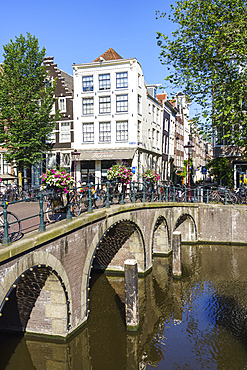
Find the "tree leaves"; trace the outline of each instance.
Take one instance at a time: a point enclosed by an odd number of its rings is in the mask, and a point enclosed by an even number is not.
[[[247,138],[243,137],[240,141],[240,126],[245,133],[247,125],[247,114],[242,110],[243,102],[247,102],[247,94],[246,81],[247,73],[246,62],[247,28],[246,16],[247,12],[247,0],[179,0],[171,8],[170,20],[178,25],[177,29],[173,34],[172,39],[157,32],[158,43],[161,48],[160,57],[161,62],[172,68],[172,72],[165,80],[184,91],[191,99],[202,106],[202,115],[206,120],[201,120],[204,130],[213,135],[223,123],[226,128],[225,135],[231,134],[233,143],[245,146]]]
[[[45,49],[39,50],[38,39],[28,33],[26,38],[22,35],[16,37],[15,41],[10,40],[8,44],[4,45],[4,61],[1,67],[0,74],[0,105],[1,109],[0,118],[0,126],[5,129],[0,130],[0,138],[1,146],[7,149],[5,156],[8,161],[14,163],[21,169],[26,166],[34,164],[41,160],[43,152],[48,149],[47,138],[52,131],[59,116],[58,112],[53,116],[49,115],[56,100],[54,97],[55,82],[50,86],[46,86],[45,81],[47,77],[46,67],[42,64],[45,53]]]

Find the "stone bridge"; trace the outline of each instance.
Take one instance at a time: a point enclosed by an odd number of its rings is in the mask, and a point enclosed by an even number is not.
[[[0,249],[0,331],[19,331],[35,334],[66,338],[87,321],[89,313],[90,281],[92,269],[114,273],[123,273],[125,260],[131,258],[137,259],[138,265],[138,272],[141,277],[152,268],[153,255],[166,256],[172,252],[172,238],[174,230],[181,231],[183,243],[201,243],[247,244],[247,208],[243,206],[234,206],[203,204],[145,203],[133,204],[117,205],[82,215],[70,221],[64,221],[48,226],[45,232],[36,231],[27,235],[21,240]]]

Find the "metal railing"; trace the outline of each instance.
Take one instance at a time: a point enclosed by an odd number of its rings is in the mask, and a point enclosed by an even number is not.
[[[106,181],[95,185],[89,184],[73,188],[64,198],[64,194],[59,193],[59,197],[53,190],[36,192],[32,197],[8,202],[6,198],[2,202],[2,211],[0,214],[0,240],[3,245],[11,243],[11,227],[22,222],[39,216],[39,226],[38,230],[42,232],[46,230],[46,224],[50,221],[49,215],[58,215],[63,214],[62,219],[71,220],[73,216],[77,216],[84,212],[92,213],[93,209],[102,208],[108,208],[114,204],[119,204],[145,202],[172,202],[181,203],[185,202],[195,203],[199,202],[208,203],[233,204],[239,203],[242,204],[247,204],[247,191],[241,195],[241,201],[236,192],[224,188],[206,189],[202,187],[189,188],[171,185],[164,186],[156,183],[144,182],[132,182],[127,185],[120,181]],[[8,208],[9,205],[16,204],[32,201],[38,202],[39,206],[39,212],[33,215],[27,217],[19,218],[18,217],[10,222],[8,218],[9,213]],[[54,202],[54,199],[60,199],[60,203]],[[53,222],[60,218],[55,216]],[[44,204],[47,206],[44,211]]]

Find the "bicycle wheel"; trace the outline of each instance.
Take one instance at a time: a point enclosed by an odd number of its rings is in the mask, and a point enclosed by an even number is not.
[[[81,204],[78,198],[77,200],[73,202],[71,206],[71,210],[74,216],[79,216],[81,212]]]
[[[46,216],[47,220],[49,223],[53,223],[57,221],[61,218],[62,214],[63,213],[58,210],[55,210],[51,203],[52,202],[49,202],[46,209]]]
[[[21,225],[20,221],[16,215],[14,213],[7,211],[7,221],[9,226],[8,231],[8,235],[11,243],[17,240],[19,237],[21,233]],[[4,219],[3,212],[1,212],[0,215],[0,239],[1,243],[4,235]]]

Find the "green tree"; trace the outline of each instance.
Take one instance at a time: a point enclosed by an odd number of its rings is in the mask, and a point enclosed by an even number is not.
[[[8,149],[5,156],[8,163],[13,163],[21,170],[26,167],[29,167],[42,159],[42,154],[49,148],[48,139],[49,135],[52,131],[59,116],[58,112],[54,115],[50,115],[55,100],[54,96],[55,84],[47,84],[47,73],[43,61],[45,53],[45,48],[39,51],[38,39],[28,33],[26,37],[21,35],[3,46],[4,52],[3,56],[4,60],[0,72],[0,137],[1,147]]]
[[[232,171],[229,166],[229,160],[225,157],[216,157],[205,166],[209,169],[209,175],[211,176],[215,176],[215,178],[219,186],[220,185],[227,186],[231,188],[233,184],[232,177]]]
[[[222,137],[228,139],[231,144],[246,146],[247,138],[247,87],[246,83],[247,77],[246,58],[247,36],[247,0],[178,0],[171,8],[168,18],[178,26],[171,38],[157,31],[157,42],[161,48],[160,57],[161,63],[166,64],[170,74],[165,80],[175,87],[182,88],[191,100],[202,106],[202,113],[195,115],[193,119],[195,123],[201,123],[202,131],[210,136],[221,133]],[[167,14],[157,12],[161,18]]]

